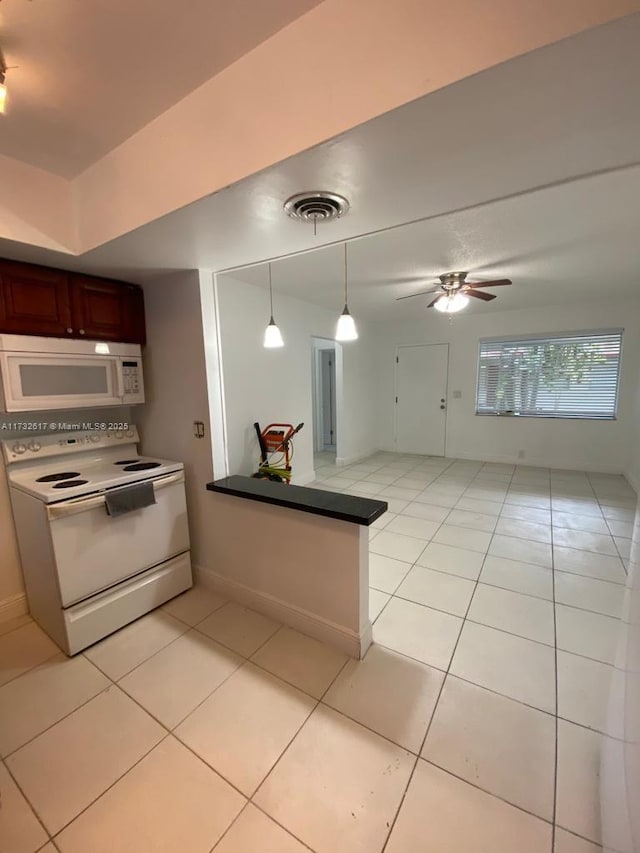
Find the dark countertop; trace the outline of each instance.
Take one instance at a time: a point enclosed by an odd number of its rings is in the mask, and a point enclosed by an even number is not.
[[[367,526],[381,516],[389,508],[386,502],[352,495],[280,483],[268,480],[236,475],[206,484],[208,490],[251,500],[285,507],[309,513]]]

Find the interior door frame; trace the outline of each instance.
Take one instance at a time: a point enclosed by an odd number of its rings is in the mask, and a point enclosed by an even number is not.
[[[395,452],[399,452],[397,447],[398,435],[398,370],[400,351],[405,348],[438,346],[446,346],[447,358],[446,358],[445,397],[445,401],[444,450],[444,454],[442,458],[447,458],[448,419],[449,403],[449,377],[450,355],[450,347],[449,342],[445,341],[439,342],[438,341],[426,343],[421,342],[408,344],[399,344],[395,346],[394,361],[394,398],[393,405],[394,409],[393,420],[393,439]]]
[[[321,423],[323,451],[335,452],[337,435],[336,420],[336,360],[335,349],[318,349],[319,369],[320,373],[319,380],[320,387],[318,416]],[[328,407],[330,433],[329,438],[334,440],[326,441],[325,426],[325,415]],[[328,379],[329,383],[328,394],[325,394],[325,373],[328,369]]]
[[[326,350],[333,350],[335,372],[334,376],[336,404],[335,415],[335,453],[338,453],[340,404],[339,389],[339,344],[333,339],[312,335],[312,403],[313,425],[313,445],[314,453],[319,453],[325,451],[322,411],[323,398],[322,387],[321,353]]]

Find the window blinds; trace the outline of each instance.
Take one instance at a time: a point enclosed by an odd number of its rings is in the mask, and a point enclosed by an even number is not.
[[[587,333],[519,339],[488,339],[480,341],[476,414],[510,414],[526,416],[605,419],[613,419],[616,415],[618,384],[622,339],[622,329]]]

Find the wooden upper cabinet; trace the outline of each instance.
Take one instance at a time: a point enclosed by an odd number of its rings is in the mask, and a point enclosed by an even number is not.
[[[0,260],[0,331],[17,334],[37,334],[49,336],[65,337],[72,336],[71,309],[69,292],[68,273],[34,265]]]
[[[126,299],[126,329],[128,337],[124,340],[142,344],[146,344],[146,325],[144,303],[144,295],[141,287],[134,285],[127,285],[128,291]]]
[[[41,336],[63,337],[145,344],[144,302],[142,289],[136,285],[0,259],[0,332]]]
[[[72,274],[70,280],[72,313],[78,336],[94,340],[145,343],[144,305],[142,291],[138,286],[88,276]]]

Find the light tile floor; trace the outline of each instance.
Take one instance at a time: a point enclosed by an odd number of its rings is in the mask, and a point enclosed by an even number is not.
[[[635,496],[621,477],[379,453],[348,468],[336,468],[330,455],[316,458],[318,486],[388,500],[391,509],[370,528],[371,568],[370,608],[375,640],[364,661],[356,662],[310,638],[197,587],[72,659],[65,658],[35,624],[24,618],[0,626],[0,849],[5,853],[156,853],[309,853],[485,853],[597,853],[599,849],[598,760],[605,739],[622,736],[605,712],[610,686],[616,687],[615,638],[626,576],[624,561],[634,516]]]

